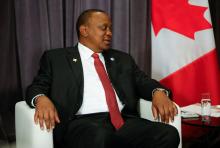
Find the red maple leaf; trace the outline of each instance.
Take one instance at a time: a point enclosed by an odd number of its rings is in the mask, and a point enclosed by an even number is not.
[[[190,38],[194,39],[194,33],[200,30],[202,30],[207,29],[212,27],[210,23],[203,17],[204,13],[207,8],[208,7],[195,6],[188,3],[188,0],[152,0],[152,22],[154,31],[156,35],[157,35],[162,28],[167,28],[171,30],[186,36]]]

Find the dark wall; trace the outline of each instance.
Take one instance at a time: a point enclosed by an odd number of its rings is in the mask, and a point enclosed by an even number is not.
[[[220,1],[218,0],[209,0],[210,9],[212,21],[214,33],[216,46],[218,54],[218,58],[219,56],[218,60],[220,65]]]

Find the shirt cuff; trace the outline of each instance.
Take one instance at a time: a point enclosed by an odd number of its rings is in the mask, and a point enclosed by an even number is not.
[[[41,96],[45,96],[45,94],[39,94],[35,96],[34,96],[31,102],[31,104],[34,108],[35,107],[35,103],[33,102],[36,102],[37,98]]]

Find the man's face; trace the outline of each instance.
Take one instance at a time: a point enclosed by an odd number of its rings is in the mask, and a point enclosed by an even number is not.
[[[87,46],[93,50],[95,52],[101,52],[104,50],[105,50],[109,49],[112,37],[112,32],[111,28],[112,26],[111,21],[107,14],[100,12],[94,12],[88,21],[88,24],[86,25],[87,29],[87,33],[88,33],[86,38]]]

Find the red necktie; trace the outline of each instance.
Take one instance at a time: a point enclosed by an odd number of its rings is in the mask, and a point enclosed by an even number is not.
[[[116,99],[115,93],[113,89],[110,81],[106,72],[103,64],[100,60],[98,55],[95,53],[91,56],[94,58],[94,62],[95,68],[98,74],[102,84],[105,92],[106,100],[110,114],[111,121],[115,128],[118,129],[124,124],[124,121],[120,113]]]

